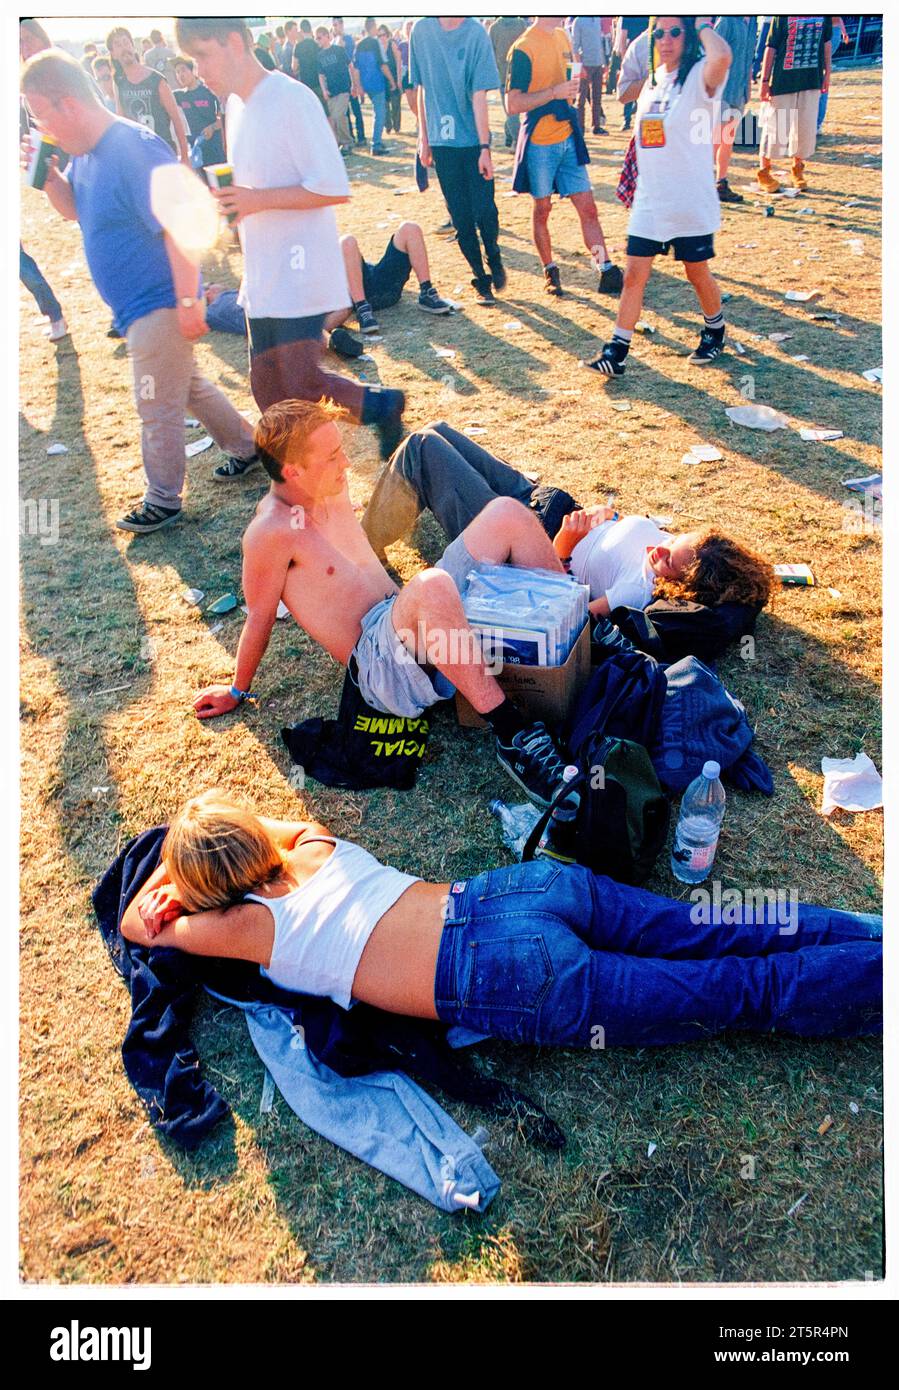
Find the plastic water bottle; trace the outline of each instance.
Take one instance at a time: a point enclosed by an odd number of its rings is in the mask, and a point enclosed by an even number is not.
[[[553,810],[534,852],[535,858],[544,857],[571,864],[576,863],[575,848],[575,826],[580,803],[580,796],[576,790],[572,790],[559,801]],[[569,764],[563,771],[563,783],[570,783],[578,774],[578,767]]]
[[[682,798],[671,858],[671,871],[680,882],[694,884],[701,882],[708,876],[713,863],[725,810],[725,792],[720,780],[720,764],[710,760],[704,764],[702,772],[687,788]]]
[[[540,810],[529,802],[516,805],[509,805],[501,800],[493,800],[489,806],[490,812],[499,820],[504,844],[520,859],[527,841],[541,815]]]

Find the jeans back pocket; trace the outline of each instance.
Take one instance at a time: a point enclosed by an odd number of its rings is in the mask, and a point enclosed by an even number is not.
[[[542,936],[520,934],[495,937],[477,937],[467,943],[467,974],[462,993],[462,1001],[465,1009],[521,1013],[532,1013],[539,1009],[549,990],[554,977],[550,956]]]

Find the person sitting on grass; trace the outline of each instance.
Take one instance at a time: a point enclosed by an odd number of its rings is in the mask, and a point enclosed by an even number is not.
[[[342,235],[340,241],[353,308],[332,312],[326,321],[326,329],[330,330],[329,347],[343,356],[359,356],[362,351],[361,345],[347,330],[339,327],[354,314],[361,334],[370,335],[380,333],[380,325],[375,312],[396,305],[413,270],[419,282],[418,308],[432,315],[447,315],[454,312],[454,305],[440,297],[432,283],[424,234],[418,223],[407,221],[401,223],[390,239],[380,260],[373,264],[364,260],[355,235]]]
[[[681,261],[699,300],[705,320],[700,341],[689,362],[704,367],[718,358],[723,350],[725,331],[720,290],[707,264],[714,255],[714,234],[722,225],[711,147],[715,124],[720,122],[720,99],[731,61],[731,48],[704,17],[657,16],[650,34],[650,78],[639,95],[635,143],[638,174],[629,224],[624,284],[612,337],[597,357],[583,364],[606,376],[621,376],[656,255],[672,252]]]
[[[243,538],[243,589],[248,614],[238,645],[233,684],[205,688],[193,702],[197,717],[208,718],[230,712],[250,696],[251,684],[269,641],[281,600],[302,628],[350,673],[366,703],[381,713],[414,719],[457,688],[495,731],[497,760],[535,803],[546,807],[563,780],[564,762],[542,722],[529,723],[501,690],[464,615],[459,591],[476,563],[504,564],[562,572],[562,565],[538,519],[525,507],[510,498],[497,498],[449,545],[436,566],[416,575],[401,590],[377,558],[354,511],[347,483],[348,461],[338,423],[346,414],[331,402],[288,400],[268,408],[257,425],[256,444],[271,484]]]
[[[882,1032],[882,918],[795,903],[789,932],[782,931],[775,903],[740,905],[735,924],[698,920],[694,905],[621,884],[586,868],[543,860],[507,865],[457,882],[429,882],[385,865],[358,844],[335,837],[320,823],[275,821],[257,815],[218,790],[188,800],[169,824],[159,866],[133,898],[122,917],[121,934],[132,943],[257,963],[265,976],[283,989],[328,997],[345,1010],[360,1001],[391,1013],[434,1020],[518,1043],[572,1047],[649,1046],[703,1041],[728,1029],[809,1037],[849,1037]]]
[[[493,500],[505,496],[535,510],[551,538],[555,552],[579,582],[589,585],[591,614],[605,617],[618,605],[642,608],[658,597],[687,599],[712,607],[725,603],[747,604],[760,610],[769,601],[774,573],[767,561],[719,530],[711,527],[677,535],[666,534],[649,516],[620,517],[611,506],[580,507],[566,494],[568,514],[560,517],[558,502],[546,506],[547,488],[538,493],[531,479],[441,420],[409,435],[382,470],[361,523],[376,554],[408,533],[422,510],[430,509],[452,542]]]

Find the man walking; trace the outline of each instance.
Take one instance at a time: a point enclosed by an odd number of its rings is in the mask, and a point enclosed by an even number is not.
[[[832,55],[832,16],[787,16],[775,15],[772,20],[765,49],[761,77],[760,98],[763,103],[759,169],[757,175],[758,184],[765,192],[778,192],[780,185],[771,168],[772,158],[792,157],[790,182],[801,191],[808,187],[803,168],[816,149],[818,108],[821,94],[829,89]]]
[[[41,128],[73,157],[65,176],[60,174],[53,160],[44,188],[50,203],[63,217],[80,222],[88,266],[100,296],[112,307],[117,331],[127,339],[134,377],[135,398],[142,425],[142,454],[148,487],[143,502],[116,524],[120,529],[143,534],[173,523],[180,514],[185,469],[184,418],[189,409],[232,460],[215,470],[217,480],[232,477],[231,464],[241,473],[256,461],[252,430],[222,393],[196,371],[192,344],[207,331],[198,273],[151,212],[151,182],[154,170],[175,160],[169,148],[148,130],[110,114],[98,100],[92,82],[73,58],[52,51],[35,56],[25,67],[21,87]]]
[[[505,144],[507,148],[516,146],[520,122],[520,117],[509,113],[507,103],[506,92],[508,69],[508,54],[512,45],[525,31],[528,26],[525,18],[514,16],[500,16],[493,20],[489,27],[489,34],[499,75],[501,99],[506,116],[504,126]]]
[[[580,219],[583,240],[600,275],[600,291],[619,294],[623,283],[622,272],[610,261],[586,166],[590,160],[572,103],[579,85],[565,75],[572,61],[572,49],[559,17],[540,17],[510,49],[508,108],[525,116],[525,125],[519,139],[513,188],[516,192],[530,192],[533,199],[532,227],[535,246],[543,264],[545,291],[555,296],[563,295],[559,269],[553,257],[548,224],[554,191],[562,198],[569,198]]]
[[[174,94],[176,102],[186,121],[192,146],[200,142],[200,162],[204,165],[213,165],[225,162],[225,151],[221,130],[222,124],[219,104],[213,93],[197,78],[192,60],[180,55],[175,62],[176,79],[179,84]]]
[[[119,109],[121,115],[144,126],[156,134],[178,153],[181,163],[190,164],[184,123],[168,81],[156,70],[138,60],[132,36],[125,27],[117,27],[110,31],[106,41],[110,57],[113,61]]]
[[[328,315],[351,304],[333,207],[350,201],[345,168],[319,98],[300,82],[293,82],[283,73],[267,73],[254,58],[250,31],[240,18],[179,18],[176,27],[180,48],[194,56],[199,75],[219,98],[225,101],[226,136],[234,183],[214,194],[238,229],[244,256],[244,273],[239,299],[248,321],[251,390],[261,410],[288,398],[318,401],[324,396],[340,403],[359,422],[372,425],[378,434],[383,457],[387,458],[402,436],[403,392],[370,387],[323,369],[323,328]]]
[[[456,232],[459,247],[473,273],[472,283],[481,305],[494,306],[493,289],[501,291],[508,281],[498,245],[499,219],[496,204],[486,93],[499,87],[499,76],[489,36],[483,26],[471,17],[424,17],[415,22],[410,38],[410,79],[418,94],[419,130],[419,155],[422,165],[434,167]],[[490,269],[485,271],[481,243]]]
[[[582,63],[578,96],[578,114],[582,130],[586,132],[585,117],[587,100],[590,100],[593,135],[608,134],[603,125],[604,115],[602,104],[602,87],[604,72],[604,46],[603,21],[601,17],[575,17],[571,32],[571,41],[575,58]]]
[[[349,122],[349,106],[352,81],[346,50],[341,42],[332,43],[329,30],[324,26],[319,26],[315,32],[315,39],[318,46],[318,59],[319,87],[328,112],[329,121],[341,154],[350,152],[352,144],[352,134]]]
[[[741,120],[751,92],[751,74],[753,55],[755,50],[757,21],[755,16],[720,16],[714,26],[728,44],[732,53],[732,61],[722,99],[720,128],[716,130],[714,153],[718,195],[721,202],[738,204],[744,201],[744,197],[730,187],[727,177],[732,154],[737,123]]]
[[[332,21],[332,34],[334,45],[343,45],[350,67],[351,84],[350,101],[350,115],[355,126],[356,146],[365,144],[365,134],[361,103],[362,91],[358,73],[354,63],[355,41],[352,36],[346,34],[343,17],[334,17]]]
[[[376,20],[371,16],[365,20],[363,37],[355,46],[353,61],[358,72],[362,90],[370,99],[373,110],[373,125],[370,151],[372,155],[379,156],[387,153],[382,138],[387,116],[388,91],[395,84],[377,37]]]

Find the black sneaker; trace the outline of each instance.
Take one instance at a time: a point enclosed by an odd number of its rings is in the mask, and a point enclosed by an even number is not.
[[[723,203],[740,204],[744,202],[744,196],[731,189],[726,178],[718,181],[717,186],[717,190],[719,201]]]
[[[620,267],[616,265],[612,265],[600,272],[599,291],[602,293],[619,294],[623,288],[623,273]]]
[[[592,128],[592,134],[595,136],[603,136],[608,135],[608,130],[602,126]]]
[[[507,285],[507,272],[500,257],[498,256],[490,262],[490,273],[492,282],[492,286],[494,290],[501,293]]]
[[[517,734],[509,745],[496,741],[497,759],[503,768],[524,791],[531,802],[545,809],[550,805],[556,792],[562,784],[565,764],[544,724],[537,721]]]
[[[708,365],[717,359],[723,351],[724,337],[724,329],[716,330],[703,329],[698,347],[690,356],[688,360],[692,364],[704,366]]]
[[[556,297],[562,297],[564,292],[561,285],[560,274],[558,266],[554,265],[544,267],[544,287],[547,293]]]
[[[244,459],[234,456],[229,457],[225,463],[218,466],[212,472],[212,479],[218,481],[233,481],[243,476],[257,466],[260,462],[258,455],[255,454],[248,459]]]
[[[615,344],[607,343],[603,348],[599,356],[591,360],[582,360],[581,365],[607,376],[620,376],[624,374],[626,353],[622,354]]]
[[[106,333],[107,338],[114,339],[122,339],[123,336],[114,324],[112,324]]]
[[[496,302],[492,292],[491,283],[491,278],[488,276],[480,276],[472,279],[471,283],[476,292],[477,304],[487,307],[495,307]]]
[[[432,284],[427,290],[421,290],[418,299],[418,307],[424,311],[436,315],[445,315],[451,313],[454,306],[440,297]]]
[[[380,333],[380,326],[368,301],[364,300],[355,306],[355,313],[359,329],[364,335]]]
[[[162,528],[174,522],[180,516],[180,509],[168,509],[146,503],[142,504],[116,523],[117,528],[139,534],[148,533]]]
[[[328,335],[328,345],[331,351],[344,358],[351,359],[360,357],[364,351],[363,343],[342,326],[338,326]]]
[[[380,456],[385,461],[390,458],[403,438],[404,432],[402,418],[406,402],[404,393],[400,390],[381,388],[379,393],[386,404],[378,419],[370,421],[379,438]]]

